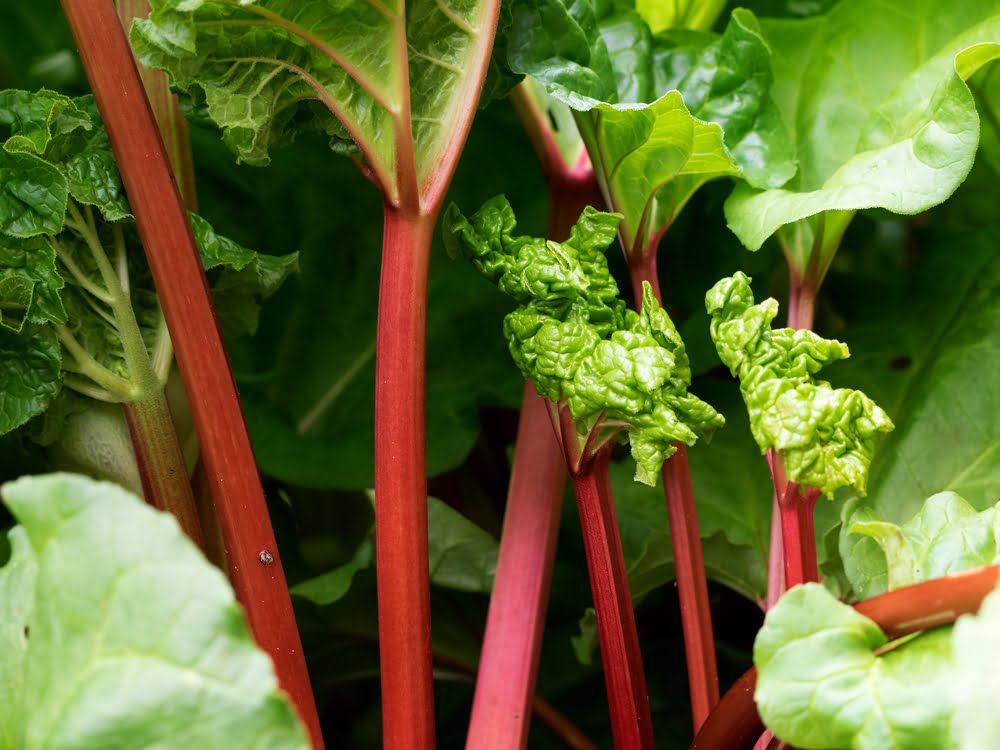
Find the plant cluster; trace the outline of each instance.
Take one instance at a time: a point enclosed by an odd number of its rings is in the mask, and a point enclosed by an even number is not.
[[[1000,173],[1000,1],[757,0],[737,9],[715,0],[311,0],[62,0],[64,26],[53,27],[54,1],[0,9],[0,474],[7,534],[0,579],[0,747],[389,748],[659,747],[968,750],[996,746],[1000,536],[1000,261],[994,247],[1000,213],[989,191]]]

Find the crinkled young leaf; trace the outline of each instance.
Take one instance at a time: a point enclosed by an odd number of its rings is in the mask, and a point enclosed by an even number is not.
[[[167,748],[308,748],[305,733],[277,682],[270,659],[254,645],[231,589],[220,572],[207,563],[169,515],[157,512],[117,486],[66,474],[25,478],[3,486],[3,498],[21,524],[37,564],[33,606],[18,623],[27,630],[20,709],[9,719],[17,724],[20,748],[162,747]]]
[[[61,388],[61,366],[62,362],[60,344],[50,326],[27,323],[18,334],[0,326],[0,434],[5,434],[20,426],[46,409]]]
[[[887,644],[887,638],[875,623],[836,599],[820,584],[811,583],[791,588],[768,613],[754,646],[754,661],[759,673],[755,699],[763,722],[780,739],[797,747],[825,750],[925,750],[950,748],[949,729],[952,707],[947,697],[953,684],[951,631],[945,627],[916,636],[879,655],[874,652]]]
[[[700,437],[708,437],[725,420],[710,406],[686,392],[691,378],[689,361],[677,330],[646,284],[640,313],[625,310],[602,252],[611,241],[619,217],[586,209],[565,242],[513,237],[514,216],[505,198],[493,199],[468,220],[453,205],[444,213],[444,232],[452,252],[469,257],[480,271],[522,305],[504,319],[504,331],[513,358],[524,376],[550,401],[566,403],[581,432],[588,432],[605,420],[627,431],[636,468],[636,480],[654,484],[664,460],[675,452],[674,441],[692,444]]]
[[[167,69],[177,87],[204,100],[209,116],[223,129],[225,140],[241,161],[266,165],[271,149],[303,132],[326,132],[341,141],[344,127],[359,146],[382,187],[392,200],[397,200],[400,175],[408,169],[396,161],[402,153],[414,158],[418,186],[435,169],[451,139],[452,114],[470,82],[470,69],[484,41],[480,38],[488,4],[472,0],[448,4],[427,0],[415,0],[405,4],[399,0],[301,3],[297,0],[262,0],[234,3],[223,0],[154,0],[150,17],[134,24],[131,40],[143,65]]]
[[[653,35],[641,16],[633,10],[609,4],[596,13],[588,1],[565,6],[558,0],[522,0],[515,5],[510,56],[512,68],[533,76],[555,97],[578,111],[578,124],[596,170],[614,208],[624,214],[622,233],[628,251],[644,252],[650,240],[671,223],[695,191],[708,180],[724,176],[743,177],[762,188],[780,186],[794,174],[795,165],[783,124],[768,91],[771,84],[770,53],[751,12],[735,11],[724,35]]]
[[[768,21],[763,28],[775,54],[775,95],[794,137],[800,168],[797,178],[784,189],[761,190],[759,186],[739,185],[725,205],[730,227],[752,251],[783,226],[802,220],[802,226],[789,227],[782,233],[793,264],[804,270],[815,248],[822,255],[816,262],[825,269],[852,214],[832,216],[823,228],[822,214],[878,207],[905,214],[916,214],[946,200],[970,172],[979,137],[979,117],[965,79],[1000,54],[1000,4],[990,0],[957,3],[929,0],[904,6],[851,0],[839,3],[822,19]]]
[[[748,277],[740,271],[720,281],[706,294],[706,308],[712,317],[711,334],[721,359],[738,378],[750,418],[751,430],[762,453],[773,447],[783,456],[788,477],[804,486],[817,487],[829,496],[839,487],[850,486],[863,495],[878,433],[892,430],[892,422],[882,409],[860,391],[835,388],[812,377],[825,365],[850,355],[847,346],[838,341],[824,339],[809,330],[783,328],[772,330],[770,326],[779,309],[776,300],[770,299],[755,305]]]
[[[955,492],[946,491],[928,498],[919,512],[908,522],[901,526],[880,519],[866,502],[850,503],[844,507],[844,524],[840,541],[845,570],[857,596],[866,598],[903,586],[1000,562],[1000,504],[979,512]],[[871,544],[862,546],[857,543],[862,536],[874,541],[880,549],[872,551]]]
[[[68,192],[64,176],[52,165],[33,154],[15,153],[0,150],[0,232],[20,237],[27,237],[58,231],[63,223]]]

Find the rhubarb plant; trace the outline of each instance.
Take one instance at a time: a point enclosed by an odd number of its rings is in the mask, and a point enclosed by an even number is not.
[[[133,43],[144,65],[168,70],[176,87],[202,100],[209,116],[222,128],[225,141],[243,162],[266,165],[271,149],[305,131],[328,134],[333,150],[350,154],[381,191],[385,206],[379,321],[376,432],[377,554],[383,589],[383,672],[387,745],[424,748],[433,744],[428,581],[425,574],[427,553],[424,409],[425,324],[429,249],[433,225],[469,129],[487,69],[499,12],[497,0],[452,7],[445,3],[315,5],[303,11],[285,0],[237,4],[211,0],[193,3],[165,0],[153,3],[150,18],[134,25]]]
[[[2,155],[5,177],[5,197],[0,235],[2,246],[2,333],[11,356],[4,358],[6,389],[0,432],[10,432],[35,419],[27,429],[47,445],[61,439],[66,416],[91,408],[94,402],[121,404],[136,446],[139,474],[150,502],[177,514],[184,529],[198,541],[202,536],[187,484],[187,469],[164,394],[172,363],[172,346],[106,134],[91,97],[71,98],[53,91],[0,91],[0,119],[5,129]],[[257,323],[260,299],[273,293],[296,267],[297,255],[263,256],[217,234],[206,220],[193,214],[191,219],[204,264],[211,273],[220,317],[230,330],[252,333]],[[116,481],[129,485],[132,445],[118,443],[129,455],[104,457],[103,468]],[[100,440],[85,434],[74,439]]]
[[[894,428],[889,416],[861,391],[834,387],[813,377],[823,366],[850,356],[846,344],[825,339],[809,330],[787,328],[771,329],[779,304],[772,298],[755,305],[748,276],[738,273],[717,283],[706,295],[705,306],[712,319],[711,334],[722,361],[738,379],[750,419],[750,430],[762,453],[773,451],[777,458],[772,463],[776,494],[780,505],[786,586],[817,579],[813,506],[820,492],[830,496],[840,487],[849,487],[859,494],[864,494],[877,436]]]
[[[564,243],[515,235],[516,220],[507,200],[498,196],[467,219],[453,205],[443,220],[446,242],[452,254],[468,257],[479,272],[520,304],[505,318],[503,327],[515,364],[546,400],[574,482],[586,546],[616,742],[648,745],[652,738],[645,684],[618,531],[608,485],[607,462],[613,441],[627,439],[636,465],[635,480],[654,485],[663,461],[677,450],[675,443],[691,444],[710,435],[725,421],[711,406],[689,393],[690,370],[684,346],[670,318],[660,306],[647,283],[640,313],[625,309],[603,252],[613,240],[621,217],[586,208]]]

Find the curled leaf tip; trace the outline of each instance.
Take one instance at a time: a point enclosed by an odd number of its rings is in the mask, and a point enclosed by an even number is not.
[[[770,327],[779,309],[774,298],[755,304],[748,276],[739,272],[718,282],[706,295],[706,308],[712,318],[711,334],[721,359],[740,382],[755,439],[762,452],[772,448],[783,454],[789,478],[803,485],[816,487],[829,496],[838,488],[847,486],[864,495],[877,434],[894,428],[887,414],[862,392],[850,389],[834,389],[829,383],[812,378],[826,364],[849,356],[848,346],[839,341],[825,339],[808,330]]]
[[[675,442],[691,445],[700,437],[707,437],[725,421],[712,407],[687,392],[691,377],[689,361],[676,328],[646,283],[641,311],[626,310],[603,253],[613,240],[621,216],[586,208],[565,242],[513,236],[514,216],[505,199],[495,197],[469,218],[450,208],[444,218],[444,231],[453,253],[469,258],[477,269],[521,305],[504,319],[504,332],[516,364],[544,397],[567,405],[580,431],[586,433],[601,430],[627,434],[637,466],[636,480],[654,485],[663,461],[675,452]]]

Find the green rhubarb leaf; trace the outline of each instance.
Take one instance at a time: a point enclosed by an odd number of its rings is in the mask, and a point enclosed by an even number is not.
[[[967,749],[992,747],[1000,735],[1000,714],[996,709],[1000,691],[997,684],[997,675],[1000,669],[998,658],[1000,651],[1000,595],[995,590],[985,598],[977,614],[960,617],[952,630],[952,644],[955,667],[949,695],[954,707],[951,725],[951,736],[956,747]]]
[[[22,153],[11,153],[0,149],[0,232],[20,237],[26,237],[58,231],[64,221],[66,201],[68,194],[65,178],[58,169],[35,155]]]
[[[847,346],[838,341],[824,339],[811,331],[786,328],[770,329],[779,307],[773,297],[755,305],[748,276],[739,272],[718,282],[706,295],[706,308],[712,317],[711,334],[720,357],[734,376],[738,378],[750,418],[751,431],[762,453],[773,448],[782,455],[789,478],[805,486],[816,487],[831,496],[837,488],[847,486],[864,495],[877,435],[894,427],[885,412],[859,390],[837,389],[812,377],[825,365],[850,356]]]
[[[24,424],[30,419],[44,411],[60,390],[61,384],[60,374],[62,361],[59,343],[51,327],[29,323],[17,334],[0,326],[0,434],[4,434]]]
[[[686,392],[691,378],[689,361],[677,330],[646,284],[640,313],[625,310],[602,252],[611,241],[619,217],[586,209],[565,242],[513,236],[514,218],[505,198],[492,199],[469,220],[451,205],[443,217],[444,232],[452,252],[468,257],[481,272],[522,305],[505,318],[504,331],[513,358],[524,376],[550,401],[567,405],[580,431],[587,434],[605,422],[627,432],[636,466],[636,480],[653,485],[664,460],[675,452],[674,442],[695,443],[699,437],[706,438],[725,421],[712,407]]]
[[[955,492],[941,492],[927,499],[919,512],[903,526],[879,519],[867,504],[848,503],[844,510],[844,524],[841,536],[841,553],[847,575],[856,594],[861,598],[866,598],[910,584],[1000,562],[1000,504],[979,512]],[[874,541],[880,550],[871,550],[871,545],[854,545],[859,534]]]
[[[131,39],[141,62],[148,66],[167,69],[177,87],[203,101],[210,118],[222,128],[226,142],[242,162],[266,165],[271,149],[305,132],[323,132],[342,142],[346,134],[359,146],[378,182],[393,201],[398,199],[399,179],[412,179],[413,167],[396,161],[399,154],[412,154],[418,186],[437,168],[453,139],[452,124],[457,106],[471,82],[473,63],[482,48],[487,3],[470,1],[449,4],[432,0],[415,0],[405,3],[359,0],[302,4],[296,0],[263,0],[235,3],[224,0],[154,0],[149,19],[136,21]]]
[[[780,228],[791,262],[803,270],[811,261],[825,271],[854,210],[879,207],[903,214],[916,214],[946,200],[969,174],[979,139],[979,117],[965,79],[1000,55],[1000,4],[990,0],[954,4],[943,0],[926,0],[906,7],[851,0],[837,4],[825,17],[802,20],[778,20],[765,23],[764,32],[775,53],[775,95],[794,141],[800,167],[797,177],[782,190],[740,184],[725,205],[729,226],[752,251]]]
[[[158,512],[118,487],[65,473],[20,479],[3,487],[3,496],[30,543],[30,553],[15,539],[17,555],[4,571],[4,585],[30,586],[24,555],[29,553],[37,566],[31,600],[23,592],[19,601],[2,600],[20,614],[14,627],[21,629],[22,643],[0,640],[8,648],[0,662],[11,672],[21,659],[19,702],[5,704],[3,732],[16,728],[19,748],[161,747],[165,748],[308,747],[305,733],[277,682],[270,659],[256,647],[225,577],[211,566],[180,531],[172,516]]]
[[[30,631],[27,623],[34,606],[37,565],[35,557],[23,528],[16,527],[8,532],[10,556],[5,566],[0,569],[0,655],[0,697],[5,709],[0,714],[0,748],[19,748],[20,724],[24,709],[25,683],[25,660],[28,650]]]
[[[927,750],[931,748],[950,748],[949,731],[952,707],[947,697],[953,686],[951,631],[945,628],[924,633],[877,654],[887,643],[887,638],[875,623],[834,598],[821,584],[806,584],[792,588],[769,612],[754,644],[754,661],[759,673],[755,701],[765,725],[780,739],[797,747],[821,750]]]
[[[39,323],[49,322],[60,324],[66,323],[66,312],[59,294],[65,283],[57,270],[54,249],[41,237],[22,239],[0,234],[0,325],[19,333],[26,322]]]
[[[252,335],[257,329],[260,310],[260,301],[273,295],[290,276],[298,272],[298,253],[276,256],[264,255],[244,247],[234,241],[219,235],[205,219],[195,214],[188,214],[205,269],[210,272],[213,300],[222,324],[228,329]]]
[[[9,127],[9,136],[3,144],[6,152],[37,156],[61,173],[63,179],[58,182],[78,203],[97,207],[108,221],[116,221],[130,216],[117,168],[93,98],[86,96],[74,99],[44,89],[38,92],[8,90],[0,92],[0,125]],[[64,205],[57,210],[58,221],[45,227],[49,232],[61,228]],[[10,230],[12,234],[25,235],[23,231]]]
[[[695,191],[708,180],[726,176],[745,178],[758,187],[777,187],[794,175],[795,165],[783,124],[768,91],[771,84],[770,54],[754,15],[744,10],[735,11],[724,34],[717,38],[707,34],[653,35],[641,16],[631,9],[608,5],[598,12],[587,2],[564,5],[558,0],[525,0],[515,4],[510,57],[513,69],[533,76],[555,97],[576,110],[578,126],[613,207],[624,215],[622,235],[629,252],[642,252],[657,234],[670,225]]]
[[[654,34],[668,29],[684,29],[707,30],[711,28],[726,4],[723,0],[681,0],[667,3],[654,0],[636,0],[635,9],[648,25]]]

